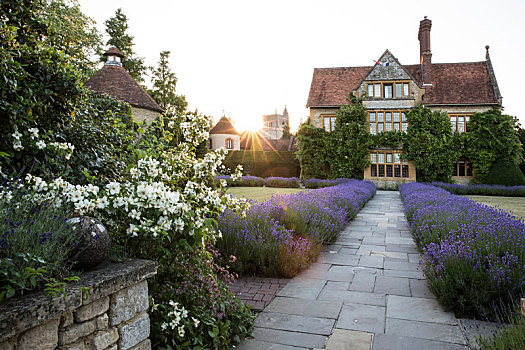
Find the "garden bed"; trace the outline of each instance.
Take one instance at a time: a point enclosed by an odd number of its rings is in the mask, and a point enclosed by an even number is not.
[[[442,188],[454,194],[463,195],[477,195],[496,196],[519,197],[525,197],[525,186],[515,186],[493,185],[482,184],[476,185],[469,184],[467,185],[447,183],[437,182],[432,182],[431,185]]]

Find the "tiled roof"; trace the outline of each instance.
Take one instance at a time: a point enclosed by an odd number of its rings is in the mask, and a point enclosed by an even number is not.
[[[103,92],[118,100],[126,102],[135,107],[147,109],[163,113],[162,109],[144,90],[129,74],[122,66],[116,65],[104,65],[104,67],[95,73],[85,84],[86,87],[97,92]]]
[[[124,57],[123,53],[117,48],[113,46],[114,47],[110,47],[104,54],[104,56],[113,55],[115,55],[121,57],[121,58]]]
[[[239,135],[239,134],[231,122],[227,117],[223,116],[212,129],[211,128],[210,134],[224,134]]]
[[[487,62],[481,62],[432,64],[432,86],[425,86],[425,93],[423,101],[424,105],[469,104],[498,104],[498,103],[487,67]],[[341,68],[315,68],[307,104],[307,107],[338,106],[345,103],[348,95],[365,77],[372,67],[345,67]],[[404,67],[421,85],[421,65],[405,65]]]

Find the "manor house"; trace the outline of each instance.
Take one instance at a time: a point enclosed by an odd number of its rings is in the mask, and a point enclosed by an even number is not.
[[[447,113],[454,132],[468,132],[470,115],[476,112],[483,112],[494,107],[501,107],[502,100],[489,55],[489,46],[486,46],[486,60],[479,62],[455,63],[433,63],[430,42],[431,21],[426,16],[420,23],[418,35],[420,46],[420,64],[404,65],[387,49],[373,66],[359,67],[318,68],[314,69],[307,105],[310,111],[310,123],[329,132],[334,130],[337,111],[341,105],[347,103],[346,99],[351,93],[363,100],[372,134],[395,130],[406,132],[408,128],[405,112],[421,103],[433,110],[440,110]],[[394,148],[370,149],[370,166],[364,171],[364,178],[373,181],[381,187],[386,185],[416,180],[416,170],[412,162],[401,159],[402,150]],[[467,182],[473,178],[473,168],[468,159],[460,158],[456,164],[453,179],[461,183]]]

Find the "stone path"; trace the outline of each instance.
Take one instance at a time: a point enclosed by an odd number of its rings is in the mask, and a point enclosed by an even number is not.
[[[337,349],[346,350],[359,349],[390,350],[423,349],[427,350],[446,349],[466,349],[466,342],[454,314],[443,311],[428,289],[418,263],[420,256],[417,251],[404,215],[399,192],[378,191],[376,195],[340,235],[335,244],[325,247],[318,261],[307,270],[294,278],[277,293],[277,297],[259,314],[255,322],[254,339],[243,341],[236,349],[268,349],[281,350],[304,349]]]
[[[276,295],[291,279],[279,278],[246,277],[240,277],[235,282],[229,289],[234,293],[236,297],[245,303],[252,306],[255,311],[261,311],[274,299]]]

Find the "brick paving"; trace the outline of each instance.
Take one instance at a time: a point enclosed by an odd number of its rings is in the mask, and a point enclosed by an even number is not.
[[[235,295],[239,299],[245,303],[252,306],[255,311],[261,311],[274,299],[276,295],[291,279],[279,278],[246,277],[241,277],[229,288]]]
[[[235,348],[243,350],[344,349],[382,350],[431,349],[467,349],[467,342],[458,321],[453,314],[442,309],[428,289],[423,274],[419,268],[419,256],[404,214],[399,192],[378,191],[376,195],[339,236],[335,244],[325,247],[319,259],[307,270],[292,279],[276,293],[276,297],[259,313],[255,322],[254,339],[245,340]],[[264,282],[254,279],[241,286],[240,292],[255,302],[262,301],[255,295],[270,295],[261,292]]]

